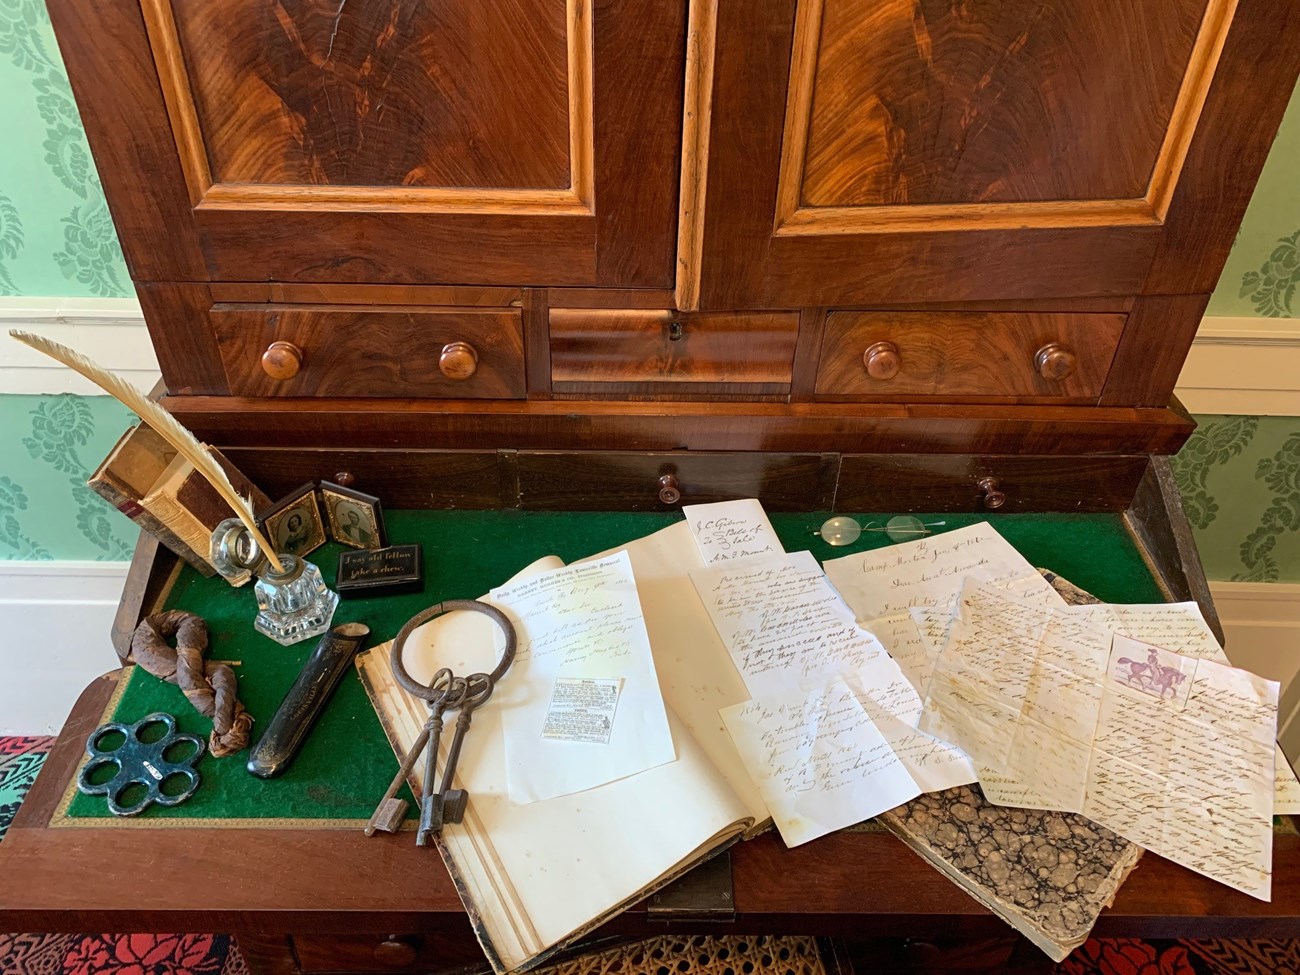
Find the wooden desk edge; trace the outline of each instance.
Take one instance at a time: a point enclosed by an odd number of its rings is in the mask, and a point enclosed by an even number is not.
[[[358,831],[321,830],[49,827],[49,820],[81,759],[84,738],[96,725],[117,681],[115,673],[97,679],[84,691],[0,850],[0,868],[7,880],[0,894],[0,930],[142,930],[329,933],[344,931],[433,930],[458,925],[465,915],[442,865],[429,850],[415,848],[408,834],[367,838]],[[971,936],[1006,932],[998,920],[885,832],[838,833],[794,850],[787,850],[772,833],[733,848],[737,914],[734,924],[669,925],[648,921],[641,906],[612,921],[601,933],[734,932],[781,931],[806,934],[923,935],[941,925],[944,931]],[[1300,836],[1275,836],[1273,902],[1259,902],[1147,853],[1098,923],[1097,933],[1118,936],[1293,936],[1300,927]]]

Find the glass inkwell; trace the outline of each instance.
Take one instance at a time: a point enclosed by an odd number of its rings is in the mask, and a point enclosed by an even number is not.
[[[279,571],[260,549],[247,527],[237,518],[228,518],[220,523],[213,532],[211,543],[211,560],[219,572],[229,580],[251,571],[257,578],[253,588],[259,609],[253,625],[259,632],[282,645],[290,645],[327,632],[338,601],[338,595],[327,587],[317,566],[293,555],[279,554]]]

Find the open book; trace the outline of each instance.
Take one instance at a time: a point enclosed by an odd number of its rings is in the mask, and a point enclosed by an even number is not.
[[[705,562],[686,522],[623,546],[631,560],[677,756],[676,760],[586,791],[521,805],[512,804],[507,795],[506,750],[500,713],[490,702],[476,713],[457,766],[457,786],[468,790],[470,799],[464,822],[441,831],[439,849],[491,964],[499,972],[527,970],[742,836],[761,831],[771,818],[720,718],[718,710],[749,697],[686,573]],[[417,630],[405,647],[404,664],[415,680],[428,680],[439,666],[461,673],[491,670],[496,658],[496,627],[479,613],[446,615]],[[425,705],[402,690],[392,677],[387,643],[357,656],[357,668],[395,751],[403,755],[417,737],[429,713]],[[520,571],[515,580],[562,566],[560,559],[548,556]],[[419,794],[422,763],[417,762],[410,786]],[[452,736],[442,735],[444,757]]]

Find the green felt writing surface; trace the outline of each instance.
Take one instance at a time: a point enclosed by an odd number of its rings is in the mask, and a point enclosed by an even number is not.
[[[371,646],[391,639],[410,616],[440,600],[480,596],[538,558],[551,554],[570,562],[657,531],[682,517],[676,513],[624,513],[487,511],[387,511],[388,535],[393,542],[421,542],[425,553],[425,592],[341,602],[332,622],[363,621],[372,628]],[[204,781],[188,802],[170,809],[155,806],[142,815],[152,819],[299,819],[361,821],[368,819],[398,766],[355,671],[350,668],[310,737],[285,775],[262,781],[245,771],[246,752],[218,760],[206,754],[198,765]],[[1108,602],[1154,602],[1163,598],[1119,516],[1107,514],[1031,514],[994,516],[947,514],[921,516],[937,533],[988,520],[1035,565],[1049,568]],[[238,661],[239,696],[255,719],[254,741],[266,726],[317,640],[282,648],[252,628],[256,606],[251,586],[234,590],[219,578],[206,579],[186,566],[169,597],[168,606],[196,612],[210,624],[209,659]],[[155,710],[177,715],[179,728],[206,738],[211,723],[192,709],[179,690],[136,667],[118,702],[113,719],[130,723]],[[820,561],[891,544],[884,532],[865,532],[856,544],[835,549],[814,535],[828,513],[779,513],[769,516],[787,551],[809,549]],[[76,795],[67,812],[73,818],[107,816],[103,798]],[[309,556],[332,586],[340,547],[331,543]],[[890,515],[858,515],[860,522],[883,526]]]

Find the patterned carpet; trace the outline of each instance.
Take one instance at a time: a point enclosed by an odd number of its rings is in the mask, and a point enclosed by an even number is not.
[[[234,941],[226,934],[90,934],[69,935],[0,934],[0,975],[248,975],[248,969]],[[1093,939],[1056,968],[1058,975],[1300,975],[1300,941],[1201,941]],[[43,737],[0,737],[0,841],[55,739]]]

